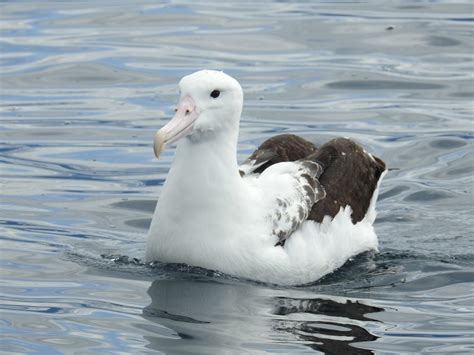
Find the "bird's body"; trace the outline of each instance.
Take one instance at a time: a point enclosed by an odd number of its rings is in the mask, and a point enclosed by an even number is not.
[[[184,78],[180,83],[182,98],[174,119],[158,133],[155,142],[155,152],[159,153],[164,142],[172,141],[175,137],[182,138],[177,146],[175,158],[159,199],[149,232],[146,254],[147,260],[181,263],[217,270],[237,276],[278,284],[301,284],[313,281],[341,266],[348,258],[361,252],[377,248],[377,238],[372,225],[375,218],[375,203],[379,183],[385,170],[383,162],[367,153],[358,145],[347,139],[336,139],[317,149],[311,143],[292,135],[277,136],[267,141],[239,168],[237,161],[238,128],[243,99],[240,85],[233,79],[221,72],[201,71]]]

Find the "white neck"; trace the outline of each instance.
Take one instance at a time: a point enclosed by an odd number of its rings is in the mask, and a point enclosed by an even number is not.
[[[240,180],[237,161],[237,138],[238,132],[224,132],[228,134],[217,133],[210,131],[201,134],[198,140],[193,137],[183,139],[178,145],[176,151],[175,158],[170,171],[165,188],[169,185],[174,185],[175,179],[178,179],[179,189],[188,188],[195,189],[198,187],[202,189],[211,189],[216,192],[226,187],[226,184],[233,183],[237,183],[236,180]],[[185,185],[190,183],[190,187]]]
[[[239,174],[236,155],[238,130],[229,130],[227,134],[207,132],[205,137],[199,140],[186,138],[179,142],[174,161],[160,196],[150,230],[147,249],[147,258],[156,257],[163,261],[185,262],[192,263],[194,255],[198,259],[214,248],[230,249],[228,247],[223,248],[221,243],[233,243],[229,231],[240,233],[239,226],[245,226],[249,219],[248,201],[250,194],[246,193],[246,186]]]
[[[179,219],[181,215],[198,221],[211,223],[213,219],[218,218],[218,214],[235,216],[236,210],[244,204],[245,194],[242,194],[243,183],[239,173],[236,153],[237,147],[238,129],[215,132],[211,131],[201,133],[200,137],[188,137],[180,141],[176,150],[175,158],[164,186],[158,204],[157,212],[161,218]]]

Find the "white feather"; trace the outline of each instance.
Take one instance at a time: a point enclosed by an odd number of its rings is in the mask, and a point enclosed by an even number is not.
[[[289,201],[288,216],[293,217],[299,215],[296,206],[306,198],[301,191],[300,171],[301,167],[298,163],[280,163],[268,168],[261,176],[253,175],[240,177],[236,159],[238,127],[242,105],[242,92],[234,94],[235,85],[224,73],[206,71],[197,73],[183,79],[181,91],[193,96],[198,108],[203,108],[196,123],[199,130],[179,142],[173,164],[158,202],[149,232],[145,259],[183,263],[217,270],[234,275],[271,283],[294,285],[311,282],[338,268],[352,256],[364,251],[377,249],[377,238],[372,225],[375,218],[375,203],[377,192],[373,195],[367,216],[356,225],[352,224],[350,208],[341,209],[334,219],[326,219],[320,224],[310,221],[302,221],[283,247],[275,246],[279,239],[273,232],[274,227],[275,201],[282,198]],[[230,88],[220,103],[222,109],[206,94],[217,86]]]

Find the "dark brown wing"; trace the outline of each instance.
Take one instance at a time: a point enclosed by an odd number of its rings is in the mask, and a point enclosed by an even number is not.
[[[368,209],[371,199],[381,175],[386,169],[385,164],[382,160],[367,153],[361,146],[349,139],[343,138],[336,138],[326,143],[318,149],[310,142],[298,136],[287,134],[283,134],[271,138],[265,141],[243,164],[241,174],[260,173],[273,164],[285,161],[310,160],[318,163],[325,169],[319,180],[326,192],[326,197],[318,201],[311,209],[308,219],[321,222],[325,216],[333,217],[339,212],[340,208],[350,205],[353,211],[352,216],[353,223],[357,223],[363,219]]]
[[[325,170],[319,180],[326,191],[326,197],[314,205],[309,215],[308,219],[321,222],[326,215],[333,217],[339,212],[340,208],[349,205],[352,209],[352,219],[353,223],[357,223],[363,219],[369,207],[371,199],[382,173],[386,170],[385,163],[380,159],[366,152],[361,146],[349,139],[343,138],[337,138],[328,142],[319,148],[318,151],[307,157],[307,159],[320,162]]]
[[[303,159],[316,151],[316,146],[312,143],[298,136],[290,134],[282,134],[270,138],[262,143],[258,148],[240,167],[241,175],[252,173],[260,173],[270,166],[279,162],[292,161]]]

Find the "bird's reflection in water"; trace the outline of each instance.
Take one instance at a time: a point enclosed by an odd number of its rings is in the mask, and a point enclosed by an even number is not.
[[[273,352],[294,353],[309,348],[330,354],[372,354],[370,350],[363,349],[363,345],[351,346],[356,343],[373,341],[377,338],[366,329],[367,325],[375,323],[366,314],[383,311],[381,308],[340,297],[327,296],[317,297],[313,292],[307,292],[302,289],[275,289],[248,283],[207,279],[181,279],[153,281],[148,291],[152,303],[143,310],[143,317],[167,330],[156,334],[146,336],[150,348],[168,353],[236,353]]]
[[[304,340],[313,349],[321,351],[327,354],[372,354],[372,351],[351,346],[353,343],[374,341],[378,338],[361,326],[361,322],[353,322],[356,321],[373,321],[365,315],[383,311],[381,308],[350,300],[340,301],[319,298],[311,299],[295,299],[279,297],[277,302],[279,303],[274,312],[275,315],[289,316],[297,314],[302,314],[304,318],[310,318],[303,315],[317,315],[311,320],[298,320],[290,322],[286,321],[280,322],[277,328],[280,331],[289,332],[294,334],[300,339]]]

